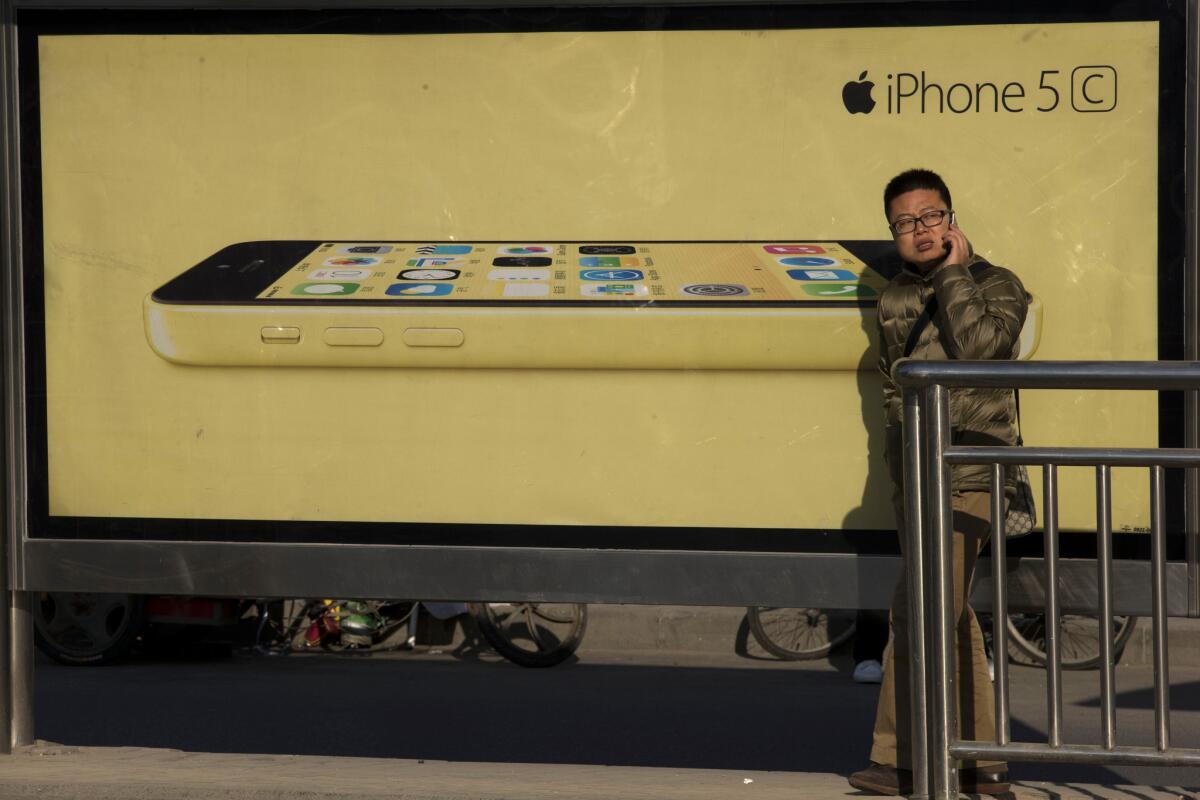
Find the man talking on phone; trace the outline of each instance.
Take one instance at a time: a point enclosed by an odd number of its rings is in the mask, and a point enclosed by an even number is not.
[[[878,312],[887,437],[886,459],[894,482],[894,503],[904,551],[902,412],[901,392],[891,376],[892,365],[904,356],[919,359],[1009,359],[1017,357],[1020,333],[1027,314],[1028,295],[1015,273],[979,258],[958,224],[948,187],[935,172],[915,168],[894,177],[883,191],[885,214],[903,266],[879,297]],[[981,628],[968,602],[976,559],[990,532],[990,468],[984,464],[953,466],[953,579],[959,730],[965,739],[995,739],[995,710]],[[903,576],[892,598],[892,638],[884,656],[883,674],[869,766],[849,777],[852,787],[875,794],[906,795],[912,792],[907,583]],[[951,393],[950,408],[953,445],[1010,445],[1015,443],[1013,396],[1011,390],[965,389]],[[995,794],[1009,791],[1006,764],[994,762],[963,762],[959,773],[962,792]]]

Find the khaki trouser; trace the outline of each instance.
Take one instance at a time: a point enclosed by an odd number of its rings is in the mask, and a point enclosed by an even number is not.
[[[990,492],[972,491],[953,495],[953,585],[954,613],[956,621],[955,648],[958,723],[961,737],[968,740],[995,741],[995,714],[993,689],[989,676],[982,632],[974,613],[967,602],[977,558],[990,533]],[[907,580],[904,572],[893,595],[891,614],[892,635],[884,655],[883,674],[870,761],[911,770],[911,736]],[[898,512],[902,553],[907,544],[903,533],[903,512]],[[998,761],[963,762],[962,767],[991,766]]]

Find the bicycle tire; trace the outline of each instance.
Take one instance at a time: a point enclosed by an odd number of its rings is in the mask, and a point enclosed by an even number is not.
[[[809,660],[824,657],[854,636],[856,611],[850,610],[803,608],[756,607],[747,608],[747,618],[750,630],[758,644],[770,654],[785,660]]]
[[[1098,617],[1091,615],[1062,615],[1060,626],[1062,668],[1068,670],[1082,670],[1095,668],[1100,664]],[[1045,614],[1010,614],[1007,620],[1010,656],[1016,656],[1016,660],[1039,666],[1046,665],[1045,640]],[[1137,624],[1137,617],[1114,616],[1113,660],[1118,661]]]
[[[40,651],[61,664],[73,666],[108,665],[124,661],[147,627],[143,595],[58,592],[41,592],[36,598],[32,610],[34,641]]]
[[[506,659],[523,667],[536,668],[551,667],[561,663],[572,655],[581,643],[587,624],[587,606],[582,604],[495,603],[473,602],[467,605],[483,637],[494,650]]]

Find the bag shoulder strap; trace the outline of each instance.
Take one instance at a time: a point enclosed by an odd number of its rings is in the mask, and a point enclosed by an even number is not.
[[[903,357],[909,357],[915,349],[923,330],[927,327],[938,308],[936,293],[930,295],[930,297],[924,307],[922,312],[913,325],[906,340],[903,352]],[[984,270],[992,266],[989,262],[981,259],[970,266],[969,271],[973,278],[977,277]]]
[[[1016,444],[1018,447],[1023,446],[1023,437],[1021,433],[1020,414],[1020,398],[1019,389],[1013,389],[1015,412]]]

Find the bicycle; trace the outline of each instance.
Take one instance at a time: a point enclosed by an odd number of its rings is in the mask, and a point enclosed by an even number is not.
[[[823,657],[855,635],[855,611],[805,608],[748,607],[747,612],[749,627],[757,642],[769,653],[784,660],[809,660]],[[1063,670],[1083,670],[1097,667],[1100,662],[1098,619],[1095,615],[1062,615],[1060,623],[1060,650]],[[1017,663],[1038,666],[1045,666],[1045,615],[1041,613],[1018,613],[1007,616],[1009,658]],[[1113,659],[1118,660],[1137,627],[1137,618],[1132,616],[1113,616]],[[978,617],[989,653],[993,650],[991,614],[979,613]]]
[[[419,601],[306,599],[259,601],[260,620],[255,637],[255,650],[263,654],[284,655],[298,651],[318,649],[331,652],[368,652],[388,650],[411,649],[415,646],[420,610],[424,604]],[[464,605],[481,636],[498,654],[518,665],[537,668],[555,666],[570,657],[578,647],[586,630],[587,608],[584,604],[500,603],[471,602]]]
[[[856,611],[835,609],[760,607],[747,608],[747,621],[755,640],[769,653],[785,660],[809,660],[824,657],[854,636]]]
[[[1099,621],[1096,615],[1067,615],[1060,616],[1060,652],[1062,668],[1068,670],[1082,670],[1095,668],[1100,665]],[[1035,666],[1046,665],[1045,641],[1046,626],[1044,613],[1010,613],[1007,620],[1009,658],[1015,662]],[[1119,660],[1137,625],[1137,616],[1114,616],[1111,621],[1114,633],[1112,650],[1114,663]],[[989,653],[992,649],[992,618],[990,614],[978,614]]]

